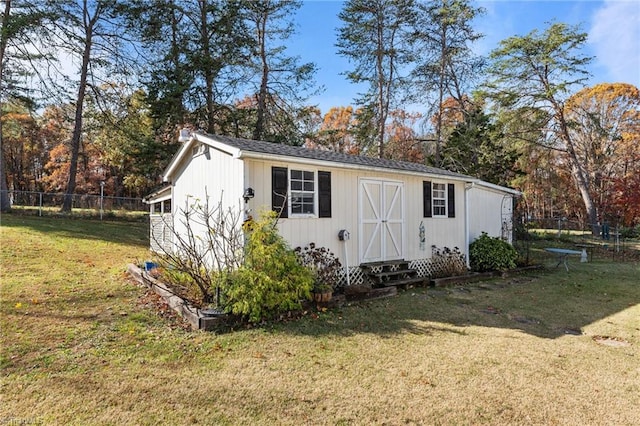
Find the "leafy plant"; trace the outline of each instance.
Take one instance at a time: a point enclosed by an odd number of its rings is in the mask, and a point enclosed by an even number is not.
[[[276,317],[280,314],[301,308],[301,300],[310,298],[314,280],[313,273],[299,262],[297,257],[277,231],[277,218],[274,212],[265,212],[259,221],[248,220],[243,226],[247,236],[246,241],[244,263],[230,278],[225,285],[226,309],[235,314],[245,316],[252,322]]]
[[[473,270],[482,272],[486,271],[503,270],[515,268],[518,255],[517,250],[508,243],[498,238],[490,237],[487,233],[483,232],[474,242],[470,244],[469,249],[470,263]]]
[[[339,273],[342,267],[339,260],[330,249],[323,247],[317,247],[313,242],[303,248],[298,247],[294,250],[301,264],[307,268],[313,273],[314,279],[314,283],[312,291],[315,293],[322,293],[333,292],[339,281]]]
[[[432,245],[432,255],[438,266],[437,271],[433,274],[433,278],[447,277],[466,274],[467,270],[466,263],[464,254],[461,253],[458,247],[454,247],[453,250],[447,247],[441,249],[434,245]]]

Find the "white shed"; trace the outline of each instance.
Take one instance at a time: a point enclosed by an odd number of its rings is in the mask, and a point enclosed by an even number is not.
[[[277,229],[293,248],[311,243],[331,249],[340,259],[343,265],[349,263],[357,277],[358,265],[405,260],[422,276],[429,276],[434,249],[456,248],[466,257],[470,242],[483,232],[510,240],[513,199],[519,192],[460,174],[419,164],[338,153],[195,132],[186,140],[165,171],[162,179],[169,183],[173,222],[178,225],[182,207],[196,199],[204,199],[206,194],[215,201],[221,200],[225,208],[238,209],[245,215],[255,215],[261,209],[273,209],[281,213]],[[167,198],[167,192],[147,198],[152,205]],[[340,231],[348,231],[350,239],[339,239]]]

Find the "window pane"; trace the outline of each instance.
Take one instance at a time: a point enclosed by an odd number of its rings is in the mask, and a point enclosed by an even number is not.
[[[291,198],[291,212],[294,213],[302,213],[302,199],[299,193],[292,193]]]
[[[311,171],[291,170],[290,175],[291,201],[291,214],[315,214],[316,209],[315,202],[316,197],[315,190],[315,172]]]
[[[432,183],[432,196],[433,216],[447,216],[446,207],[446,184],[440,183]]]
[[[302,206],[303,213],[309,214],[313,214],[314,212],[314,198],[313,194],[308,195],[308,194],[303,195]]]

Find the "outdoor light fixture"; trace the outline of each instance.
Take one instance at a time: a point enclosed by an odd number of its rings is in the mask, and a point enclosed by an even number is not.
[[[254,192],[253,188],[250,187],[245,189],[243,196],[245,203],[247,203],[250,199],[254,198]]]

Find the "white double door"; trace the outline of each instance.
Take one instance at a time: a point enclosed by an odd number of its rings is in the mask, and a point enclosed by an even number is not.
[[[403,258],[405,216],[404,209],[404,190],[402,182],[368,179],[361,179],[359,190],[359,246],[361,263],[392,260]]]

